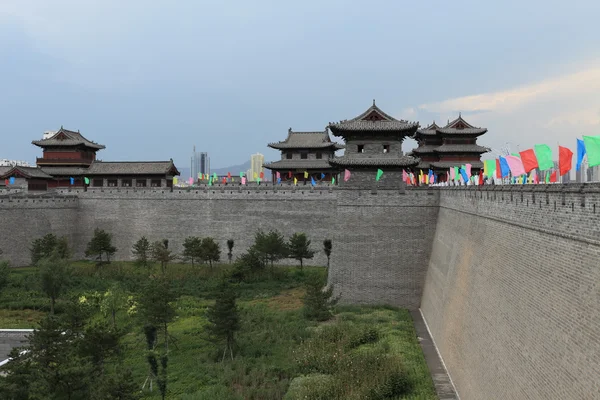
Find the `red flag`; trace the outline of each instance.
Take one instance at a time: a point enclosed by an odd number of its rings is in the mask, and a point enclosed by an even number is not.
[[[519,153],[526,173],[528,173],[532,170],[536,168],[538,168],[538,162],[537,158],[533,149],[528,149]]]
[[[263,179],[264,179],[264,172],[260,172],[260,178]]]
[[[559,164],[560,176],[562,176],[569,172],[572,168],[572,162],[573,152],[569,149],[565,147],[559,146]]]
[[[292,176],[292,171],[289,171],[288,174],[288,176],[291,180]]]
[[[550,176],[550,182],[554,183],[557,182],[557,173],[555,169],[554,172],[553,170]]]
[[[5,186],[8,186],[9,184],[9,180],[7,179],[5,179]]]
[[[499,159],[496,159],[496,178],[500,179],[502,178],[502,174],[501,170],[500,161]]]
[[[483,185],[484,184],[484,180],[483,177],[484,173],[483,170],[480,170],[479,177],[479,185]]]
[[[228,173],[228,177],[230,180],[231,176],[231,174],[229,171]]]

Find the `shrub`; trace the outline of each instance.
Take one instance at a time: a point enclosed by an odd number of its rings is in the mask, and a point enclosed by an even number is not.
[[[329,400],[337,398],[337,392],[334,378],[332,375],[320,374],[310,374],[308,375],[300,376],[293,379],[287,392],[283,400]]]
[[[371,343],[378,341],[380,335],[378,329],[371,327],[364,327],[359,331],[353,332],[350,336],[347,346],[350,349],[358,347],[361,345]]]
[[[224,400],[242,400],[242,398],[234,393],[232,389],[221,385],[213,385],[205,388],[193,394],[188,394],[181,397],[182,400],[217,400],[215,399]]]
[[[305,282],[306,293],[303,299],[304,306],[303,311],[305,317],[312,320],[323,321],[330,319],[333,315],[332,308],[336,305],[340,297],[332,299],[333,291],[333,286],[331,286],[327,289],[323,291],[322,281],[318,276],[313,275]]]

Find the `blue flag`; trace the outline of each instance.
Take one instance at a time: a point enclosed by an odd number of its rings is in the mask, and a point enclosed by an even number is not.
[[[506,177],[510,175],[510,169],[506,159],[504,157],[500,156],[499,155],[499,159],[501,170],[501,174],[502,178]]]
[[[526,174],[524,175],[523,176],[523,182],[521,183],[526,184],[527,182],[528,175]]]
[[[583,140],[577,139],[577,154],[576,171],[580,170],[583,159],[583,158],[586,154],[586,150],[585,145]]]
[[[10,177],[9,180],[9,184],[13,185],[15,183],[15,179],[14,177]]]
[[[277,184],[280,184],[281,182],[281,178],[277,178]]]
[[[316,183],[313,177],[311,177],[311,184],[312,186],[316,186]]]
[[[324,179],[325,178],[325,174],[323,173],[321,173],[321,179]]]
[[[74,183],[74,178],[72,177],[70,177],[70,185],[73,185]]]
[[[461,168],[460,167],[459,171],[465,183],[466,184],[469,180],[469,178],[465,170]]]

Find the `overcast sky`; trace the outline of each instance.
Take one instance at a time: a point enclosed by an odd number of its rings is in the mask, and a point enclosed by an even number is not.
[[[383,1],[319,0],[286,1],[110,0],[0,0],[0,158],[21,159],[33,162],[40,152],[30,141],[41,137],[43,131],[65,127],[107,146],[98,154],[102,160],[161,160],[173,158],[178,166],[187,168],[193,145],[210,153],[213,168],[244,162],[252,153],[261,152],[270,160],[279,158],[279,153],[267,148],[266,143],[285,139],[289,126],[296,130],[323,130],[328,122],[355,117],[376,99],[378,106],[395,117],[417,121],[424,127],[433,120],[444,124],[460,112],[467,121],[490,130],[478,142],[498,150],[510,143],[513,152],[540,143],[567,145],[573,149],[578,135],[600,135],[600,1],[529,0],[479,1]],[[405,152],[415,145],[406,141]]]

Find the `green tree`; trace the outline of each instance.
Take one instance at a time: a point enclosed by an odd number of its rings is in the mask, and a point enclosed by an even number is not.
[[[185,239],[183,245],[184,248],[183,255],[184,260],[190,260],[193,267],[196,260],[202,259],[202,239],[194,236],[190,236]]]
[[[127,307],[128,303],[128,299],[126,294],[118,283],[114,283],[103,295],[100,304],[101,311],[105,316],[109,316],[111,319],[113,329],[116,329],[116,316],[117,312]]]
[[[144,325],[159,327],[162,331],[164,338],[165,348],[168,349],[168,323],[172,322],[175,316],[175,311],[171,303],[175,301],[177,297],[171,286],[171,282],[162,276],[150,279],[143,288],[137,306],[138,314]]]
[[[102,229],[96,228],[94,231],[94,235],[88,244],[85,253],[86,257],[92,256],[96,256],[101,262],[103,253],[106,257],[106,261],[110,264],[110,257],[117,251],[116,247],[112,245],[112,235]]]
[[[201,244],[201,253],[203,261],[208,261],[212,270],[213,262],[220,262],[220,247],[218,243],[211,237],[207,237],[202,239]]]
[[[144,235],[132,246],[132,252],[135,258],[137,265],[142,266],[146,268],[148,267],[148,262],[150,258],[150,244],[148,240]]]
[[[66,290],[70,280],[71,272],[68,260],[59,257],[55,252],[52,256],[41,259],[38,263],[38,273],[40,285],[42,290],[50,299],[50,304],[51,314],[54,314],[56,301]]]
[[[292,237],[289,239],[288,250],[288,255],[289,257],[300,261],[300,268],[303,269],[303,259],[312,259],[315,253],[310,248],[311,241],[307,239],[306,234],[302,233],[294,233]]]
[[[50,233],[40,238],[33,240],[30,250],[32,264],[36,265],[41,259],[50,257],[55,251],[59,258],[67,259],[71,256],[68,242],[66,237],[58,237],[51,233]]]
[[[339,300],[339,297],[332,299],[333,291],[333,285],[323,291],[323,283],[318,275],[311,275],[305,283],[306,294],[303,298],[303,313],[306,318],[311,320],[324,321],[330,319],[333,314],[332,310]]]
[[[330,258],[332,250],[332,243],[331,239],[325,239],[323,242],[323,250],[327,258],[327,267],[329,270],[330,262]]]
[[[225,347],[222,358],[223,361],[228,351],[233,360],[233,349],[235,342],[235,332],[240,329],[239,314],[236,302],[237,298],[237,294],[234,287],[228,281],[223,281],[220,285],[215,303],[207,309],[207,318],[210,324],[206,326],[209,333],[216,342],[224,343]]]
[[[270,262],[272,270],[274,266],[274,262],[286,258],[287,254],[287,246],[284,238],[282,234],[276,230],[272,230],[267,233],[259,230],[255,235],[255,241],[253,248],[260,254],[264,261],[265,265]]]
[[[166,268],[168,264],[176,258],[172,251],[168,249],[168,240],[160,241],[154,242],[151,246],[151,257],[154,262],[159,262],[163,276],[166,272]]]
[[[10,265],[8,261],[0,261],[0,294],[4,288],[8,284],[10,272]]]
[[[234,244],[234,240],[232,239],[228,239],[227,242],[228,252],[227,254],[229,263],[233,262],[232,261]]]

